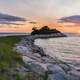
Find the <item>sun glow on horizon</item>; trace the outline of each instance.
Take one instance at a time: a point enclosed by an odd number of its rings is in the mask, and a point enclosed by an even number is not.
[[[46,21],[36,21],[36,24],[33,24],[29,22],[27,22],[23,25],[11,26],[4,26],[0,27],[0,32],[31,32],[33,27],[35,27],[40,28],[44,26],[48,26],[53,29],[55,28],[60,31],[62,32],[71,33],[80,33],[80,26],[77,26],[71,23],[72,24],[68,23],[64,23],[66,24],[60,23],[59,23],[56,21],[51,22],[50,20],[50,22]]]
[[[78,30],[78,33],[80,33],[80,30]]]

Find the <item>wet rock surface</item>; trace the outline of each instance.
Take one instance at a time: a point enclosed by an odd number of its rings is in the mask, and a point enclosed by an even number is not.
[[[23,62],[25,63],[25,69],[24,67],[17,69],[23,72],[31,71],[36,73],[38,74],[46,77],[45,80],[80,80],[80,71],[76,70],[75,68],[64,62],[59,60],[59,59],[51,57],[51,56],[45,54],[42,48],[37,46],[37,45],[34,44],[34,40],[37,38],[30,36],[24,38],[20,41],[22,42],[17,43],[14,48],[14,50],[22,55]],[[37,80],[39,80],[38,78]]]

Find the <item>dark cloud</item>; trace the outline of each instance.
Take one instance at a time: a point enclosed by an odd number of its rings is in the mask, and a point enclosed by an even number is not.
[[[9,24],[16,25],[25,25],[23,24],[18,23],[8,22],[0,22],[0,24],[4,24],[9,25]]]
[[[59,22],[67,22],[74,23],[78,23],[79,25],[80,21],[80,15],[73,15],[75,16],[63,17],[60,19],[59,18]]]
[[[25,22],[26,20],[26,19],[19,17],[6,14],[0,13],[0,24],[9,24],[18,25],[20,25],[16,23],[17,21],[20,22]]]
[[[38,22],[30,21],[32,22],[28,22],[31,24],[36,24]]]

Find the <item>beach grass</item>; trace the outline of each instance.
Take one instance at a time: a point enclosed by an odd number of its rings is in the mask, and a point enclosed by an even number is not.
[[[7,80],[7,79],[8,78],[4,77],[5,76],[8,76],[4,74],[6,73],[6,72],[11,69],[15,69],[15,67],[17,67],[21,65],[22,65],[22,58],[21,57],[17,52],[13,51],[14,44],[20,41],[21,40],[21,36],[12,36],[10,37],[0,37],[0,80],[5,80]],[[6,79],[3,79],[5,78],[7,78]]]

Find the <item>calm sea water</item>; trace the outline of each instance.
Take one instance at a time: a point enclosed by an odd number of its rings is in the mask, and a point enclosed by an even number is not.
[[[43,39],[39,39],[35,40],[35,44],[41,47],[42,47],[46,54],[47,54],[53,57],[56,57],[63,60],[70,61],[78,61],[79,63],[80,59],[80,37],[66,37],[62,38],[57,38]]]

